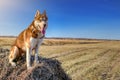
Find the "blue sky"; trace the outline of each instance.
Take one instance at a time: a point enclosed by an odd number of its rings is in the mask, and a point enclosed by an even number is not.
[[[46,35],[46,37],[64,37],[83,38],[89,38],[108,39],[120,39],[120,0],[0,0],[0,35],[13,35],[17,36],[21,31],[28,27],[31,22],[33,21],[36,10],[40,10],[42,12],[41,13],[45,10],[46,10],[48,17],[48,27]]]

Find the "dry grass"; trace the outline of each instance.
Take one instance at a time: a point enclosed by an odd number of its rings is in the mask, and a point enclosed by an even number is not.
[[[62,66],[66,72],[67,73],[71,76],[73,80],[120,80],[120,45],[120,41],[114,41],[96,40],[81,40],[63,39],[45,39],[44,43],[43,44],[40,48],[40,56],[48,58],[51,58],[59,60],[62,64]],[[16,39],[12,38],[0,38],[0,47],[6,48],[10,49],[10,46],[14,41]]]

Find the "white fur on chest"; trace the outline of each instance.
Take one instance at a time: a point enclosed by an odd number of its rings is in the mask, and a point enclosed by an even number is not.
[[[34,49],[35,47],[39,47],[41,44],[43,40],[44,39],[35,38],[31,37],[30,40],[31,49]]]

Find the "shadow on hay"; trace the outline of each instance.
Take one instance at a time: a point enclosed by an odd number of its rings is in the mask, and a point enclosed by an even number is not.
[[[32,63],[32,68],[29,70],[27,70],[26,65],[25,56],[24,56],[17,62],[17,66],[16,67],[12,67],[8,62],[8,56],[9,50],[8,52],[2,53],[2,56],[4,55],[4,57],[2,57],[3,59],[0,59],[1,60],[0,63],[0,80],[71,80],[71,79],[64,71],[61,66],[61,63],[57,60],[54,59],[54,60],[51,58],[45,58],[41,57],[37,58],[39,59],[39,64],[35,65],[34,64],[34,56],[32,56],[31,60],[33,64]],[[0,57],[1,58],[1,54]]]

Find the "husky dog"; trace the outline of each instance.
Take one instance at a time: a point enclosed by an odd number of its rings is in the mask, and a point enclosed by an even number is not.
[[[45,11],[41,14],[39,10],[37,10],[33,21],[29,26],[28,28],[27,28],[19,34],[20,35],[16,38],[15,42],[10,51],[9,58],[9,62],[12,66],[16,66],[16,64],[14,60],[18,58],[24,54],[26,53],[26,59],[27,65],[27,69],[31,67],[31,56],[33,49],[35,52],[35,64],[39,63],[38,62],[39,47],[41,44],[45,36],[45,34],[47,27],[48,23],[48,19],[46,13],[46,11]]]

